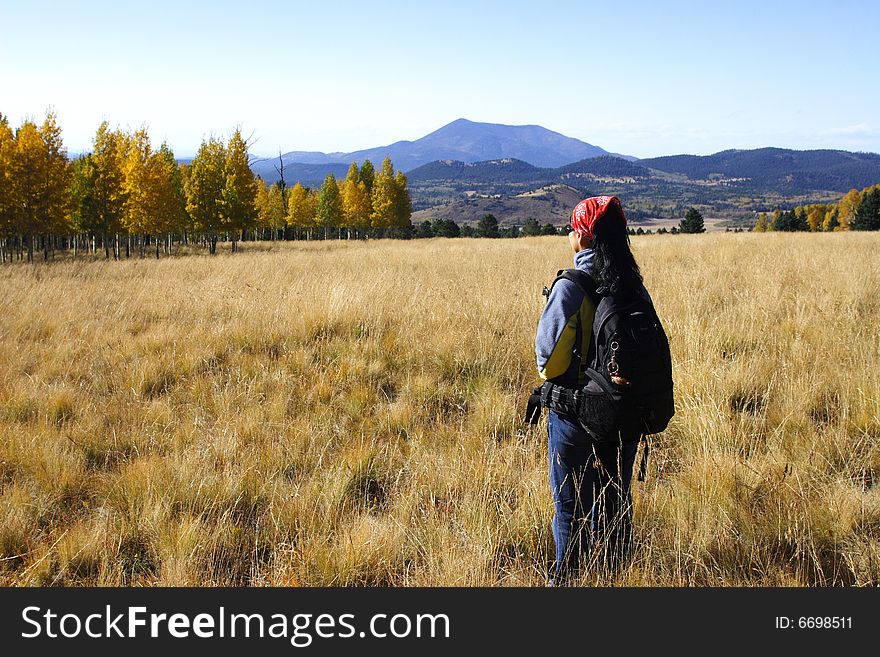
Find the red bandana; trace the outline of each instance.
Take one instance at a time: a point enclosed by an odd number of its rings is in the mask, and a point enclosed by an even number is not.
[[[597,220],[606,214],[609,210],[616,211],[626,226],[626,219],[619,198],[615,196],[599,196],[585,199],[578,203],[572,212],[570,223],[574,231],[591,239],[593,238],[593,229]]]

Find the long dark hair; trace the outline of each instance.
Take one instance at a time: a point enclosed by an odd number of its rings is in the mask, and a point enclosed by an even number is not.
[[[600,288],[605,288],[609,294],[638,290],[643,280],[639,267],[631,251],[629,237],[623,217],[619,212],[611,210],[597,220],[593,230],[593,245],[594,253],[593,274]]]

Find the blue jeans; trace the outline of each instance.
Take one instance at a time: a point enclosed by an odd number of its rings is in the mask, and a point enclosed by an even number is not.
[[[613,569],[629,554],[632,538],[632,508],[630,486],[639,436],[622,436],[618,442],[595,443],[577,421],[550,410],[548,421],[549,474],[555,509],[552,527],[556,548],[555,583],[562,583],[575,575],[584,561],[596,559],[599,565]]]

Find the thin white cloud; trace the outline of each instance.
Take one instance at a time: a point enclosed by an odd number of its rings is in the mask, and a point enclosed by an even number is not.
[[[817,134],[823,137],[857,137],[872,138],[880,136],[880,131],[874,128],[866,122],[862,122],[853,125],[821,131]]]

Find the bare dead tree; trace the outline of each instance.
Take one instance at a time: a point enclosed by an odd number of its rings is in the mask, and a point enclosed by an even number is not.
[[[284,176],[284,165],[281,150],[279,147],[279,153],[278,157],[279,161],[279,165],[274,167],[280,178],[279,185],[281,196],[282,209],[286,214],[287,210],[286,187]],[[286,239],[286,229],[283,228],[283,239]]]

